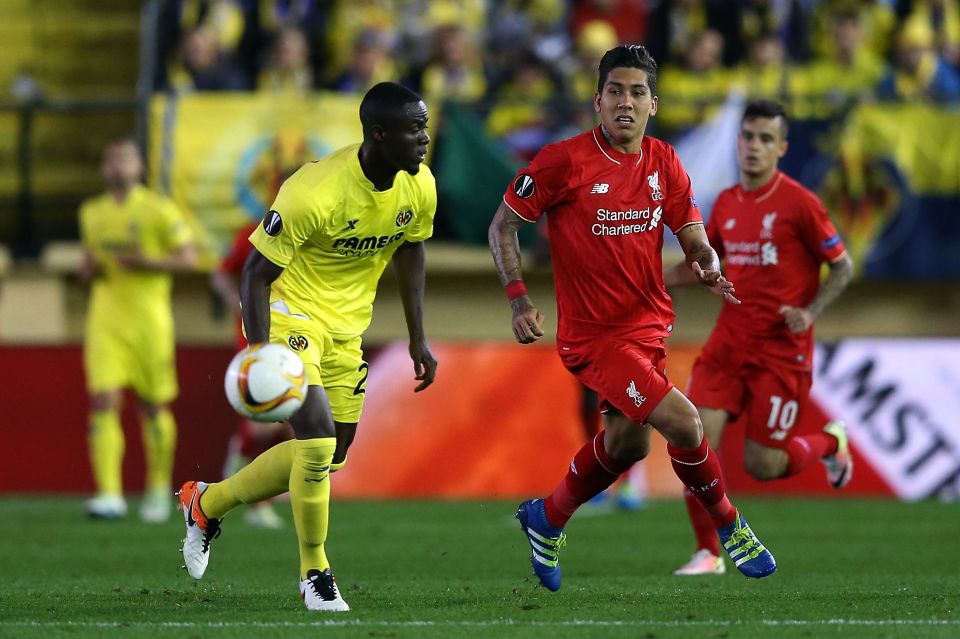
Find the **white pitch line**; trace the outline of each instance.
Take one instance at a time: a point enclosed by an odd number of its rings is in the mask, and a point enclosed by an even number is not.
[[[313,622],[173,622],[119,622],[77,621],[0,621],[0,627],[27,627],[44,628],[67,627],[116,628],[142,627],[147,628],[241,628],[246,627],[267,628],[356,627],[487,627],[520,626],[573,627],[579,626],[596,627],[660,627],[775,626],[960,626],[960,620],[922,619],[902,619],[880,620],[858,619],[792,620],[767,620],[745,621],[715,620],[565,620],[551,621],[502,619],[485,621],[445,621],[423,620],[389,621],[339,620],[320,620]]]

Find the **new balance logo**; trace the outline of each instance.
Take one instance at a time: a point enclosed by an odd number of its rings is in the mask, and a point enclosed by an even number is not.
[[[598,183],[593,185],[590,194],[606,194],[609,190],[609,184],[603,183]]]
[[[629,385],[626,390],[629,397],[633,399],[636,406],[639,407],[646,401],[646,397],[640,394],[637,389],[633,380],[631,380]]]
[[[725,230],[732,230],[734,227],[736,223],[736,219],[731,218],[726,221],[723,226],[724,231]]]

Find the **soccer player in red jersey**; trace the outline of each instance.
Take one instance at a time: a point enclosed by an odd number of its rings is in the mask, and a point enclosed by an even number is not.
[[[558,310],[557,350],[565,366],[583,383],[598,392],[605,410],[604,430],[577,452],[564,478],[547,498],[522,502],[516,515],[532,549],[531,564],[541,583],[552,591],[560,588],[559,548],[565,543],[564,526],[578,507],[605,489],[649,451],[651,427],[666,437],[674,471],[703,504],[731,556],[745,576],[762,577],[774,572],[776,563],[726,496],[718,459],[704,438],[696,408],[666,379],[664,341],[673,326],[674,314],[662,280],[661,251],[665,224],[677,234],[693,278],[735,303],[733,285],[721,277],[718,256],[710,246],[692,194],[690,180],[671,146],[644,135],[649,117],[657,114],[656,63],[644,47],[636,45],[614,47],[602,57],[594,106],[602,125],[572,138],[543,148],[527,167],[519,171],[489,227],[489,243],[512,308],[512,325],[516,340],[525,345],[541,338],[543,314],[534,306],[523,285],[517,229],[547,213]]]
[[[783,106],[770,100],[751,101],[743,114],[737,149],[740,168],[740,183],[720,193],[706,227],[708,239],[725,262],[725,271],[736,283],[742,305],[724,304],[714,329],[693,369],[687,394],[698,410],[709,445],[718,447],[725,425],[742,414],[746,421],[744,467],[749,474],[760,482],[794,475],[819,460],[825,465],[829,484],[840,489],[849,482],[853,469],[844,424],[830,421],[821,433],[794,437],[792,429],[807,399],[812,380],[813,319],[844,290],[852,277],[853,265],[820,200],[812,193],[777,169],[779,159],[787,152],[787,117]],[[709,515],[689,489],[684,493],[697,540],[697,552],[675,574],[719,574],[725,570]],[[666,287],[696,282],[682,262],[664,271]],[[829,275],[820,286],[821,264],[829,264]]]

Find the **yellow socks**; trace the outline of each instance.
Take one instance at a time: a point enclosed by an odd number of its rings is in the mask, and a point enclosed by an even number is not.
[[[330,493],[330,467],[336,446],[336,438],[330,437],[294,441],[294,456],[289,478],[289,492],[300,549],[300,578],[305,580],[307,571],[311,569],[323,570],[330,566],[323,548],[327,537]]]
[[[88,438],[91,465],[99,494],[122,495],[122,461],[124,453],[124,436],[120,422],[119,412],[110,410],[91,413]]]
[[[151,493],[161,492],[169,493],[171,486],[177,430],[173,415],[168,408],[162,408],[155,416],[149,417],[145,413],[142,417],[142,432],[147,470],[146,475],[146,492]]]
[[[233,508],[242,503],[254,503],[279,494],[288,489],[300,548],[301,565],[300,570],[302,580],[310,569],[323,570],[330,566],[323,549],[328,529],[331,463],[336,446],[336,439],[331,437],[303,440],[290,440],[277,445],[262,454],[231,477],[209,486],[201,498],[201,508],[207,517],[220,519]]]
[[[279,444],[264,452],[234,474],[221,482],[210,484],[201,497],[201,508],[205,516],[220,519],[231,509],[242,503],[252,504],[288,491],[294,454],[295,440],[289,440]]]

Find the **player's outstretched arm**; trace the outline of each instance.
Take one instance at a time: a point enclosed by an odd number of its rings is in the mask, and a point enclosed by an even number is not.
[[[677,236],[686,258],[684,262],[693,276],[693,282],[702,284],[710,288],[712,292],[723,297],[726,301],[736,304],[741,302],[733,295],[735,291],[733,284],[724,278],[716,251],[711,247],[703,224],[690,224],[680,230]]]
[[[544,315],[532,303],[523,286],[521,256],[517,232],[526,222],[502,201],[488,230],[488,241],[501,282],[507,288],[512,310],[512,328],[517,341],[523,344],[533,343],[543,336],[542,324]]]
[[[394,254],[392,261],[399,285],[409,337],[409,351],[414,365],[415,379],[420,381],[413,391],[420,392],[432,384],[436,375],[437,363],[427,344],[423,327],[423,304],[425,284],[425,248],[423,242],[408,242],[401,245]]]
[[[790,330],[796,333],[804,332],[812,326],[815,318],[845,290],[852,278],[854,269],[852,260],[847,253],[843,253],[839,258],[829,263],[829,274],[822,284],[818,293],[806,308],[794,307],[785,305],[780,307],[779,311],[783,315]]]
[[[273,263],[254,248],[245,262],[241,278],[240,289],[240,296],[244,328],[248,343],[253,344],[269,341],[270,323],[269,301],[271,284],[282,274],[283,268]]]

